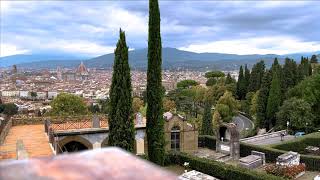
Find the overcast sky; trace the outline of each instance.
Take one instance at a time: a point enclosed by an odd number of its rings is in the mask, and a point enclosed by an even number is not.
[[[311,52],[320,50],[320,2],[304,1],[266,1],[262,2],[254,1],[245,2],[235,1],[192,1],[169,0],[160,2],[161,20],[161,30],[163,47],[171,47],[196,52],[213,52],[239,54],[283,54],[301,52]],[[81,56],[95,56],[114,52],[120,26],[126,32],[127,40],[130,49],[147,48],[148,22],[148,2],[143,0],[119,1],[58,1],[19,1],[13,2],[9,0],[5,1],[1,0],[1,37],[0,56],[28,53],[73,54]]]

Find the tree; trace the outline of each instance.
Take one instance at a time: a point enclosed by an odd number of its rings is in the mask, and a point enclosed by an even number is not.
[[[217,82],[216,78],[209,78],[206,82],[206,86],[212,86],[216,84]]]
[[[174,101],[169,99],[170,98],[164,98],[163,101],[163,107],[165,112],[174,111],[176,109],[176,105]]]
[[[37,96],[37,92],[31,92],[30,95],[32,98],[33,101]]]
[[[229,84],[236,83],[235,79],[232,78],[230,74],[231,73],[228,73],[225,81],[225,85]]]
[[[310,62],[312,63],[316,63],[314,64],[318,63],[318,60],[316,55],[312,55]]]
[[[257,63],[253,66],[250,76],[250,77],[248,89],[247,91],[250,92],[254,92],[260,89],[265,69],[265,65],[264,61],[261,61]]]
[[[257,121],[257,126],[261,128],[265,127],[266,129],[267,127],[267,120],[266,122],[267,117],[266,112],[268,100],[269,93],[271,80],[272,80],[271,73],[270,71],[267,71],[264,75],[262,82],[261,88],[259,91],[257,99],[257,107],[256,111]]]
[[[246,94],[246,88],[247,90],[246,84],[246,80],[244,79],[244,75],[243,68],[244,67],[240,66],[239,75],[237,85],[237,90],[236,90],[239,101],[240,100],[244,99]]]
[[[113,70],[112,82],[110,90],[110,103],[109,126],[109,144],[112,146],[117,146],[122,148],[133,153],[135,141],[135,133],[133,117],[132,106],[132,89],[131,82],[130,69],[128,59],[128,48],[126,42],[125,33],[120,28],[120,37],[117,43],[117,46],[114,53],[115,55],[114,61]]]
[[[258,125],[257,120],[256,122],[257,117],[257,113],[258,101],[258,96],[260,91],[256,91],[258,92],[254,93],[253,98],[252,96],[251,103],[249,113],[253,119],[254,119],[256,123],[254,124]]]
[[[310,104],[304,100],[302,99],[297,99],[296,96],[285,101],[284,100],[284,104],[280,107],[278,114],[277,112],[277,124],[282,128],[286,128],[286,122],[289,121],[290,128],[295,131],[298,130],[306,130],[306,127],[312,127],[314,118],[315,118],[313,114],[312,113],[312,109]]]
[[[205,101],[207,101],[213,105],[216,105],[217,101],[221,98],[220,97],[224,95],[224,94],[227,90],[226,86],[223,86],[215,85],[210,87],[209,87],[204,96]]]
[[[3,109],[3,114],[10,116],[14,115],[18,113],[18,107],[13,103],[9,103],[7,104],[3,104],[4,108]]]
[[[210,71],[205,73],[205,77],[208,79],[206,83],[206,86],[212,86],[218,82],[218,80],[226,76],[225,75],[223,72],[219,71]]]
[[[272,79],[269,93],[267,106],[266,111],[266,116],[268,123],[269,130],[276,122],[276,117],[275,115],[278,111],[281,104],[281,87],[278,73],[273,73],[273,75]]]
[[[242,105],[241,110],[247,114],[249,115],[250,114],[250,110],[252,99],[255,93],[253,92],[248,92],[246,95],[246,96],[245,100],[243,100],[244,102],[240,105]]]
[[[219,71],[210,71],[205,73],[205,77],[209,79],[210,78],[216,78],[225,77],[225,74],[223,72]]]
[[[283,87],[283,94],[290,88],[294,87],[296,85],[297,81],[297,66],[295,61],[291,59],[287,58],[285,59],[285,63],[283,67],[283,79],[282,83]]]
[[[144,105],[143,100],[139,99],[141,98],[135,97],[134,99],[133,97],[132,106],[133,113],[136,113],[140,111],[141,107],[145,106]]]
[[[202,135],[213,135],[213,127],[212,120],[211,107],[212,107],[208,101],[205,105],[203,117],[202,121],[201,132]]]
[[[183,88],[181,89],[189,88],[193,86],[199,85],[199,83],[197,81],[188,79],[187,80],[183,80],[177,83],[177,88]]]
[[[288,95],[289,98],[295,97],[299,99],[302,99],[308,103],[309,103],[312,108],[312,112],[315,116],[314,123],[315,127],[319,127],[320,123],[320,74],[316,74],[314,75],[309,77],[305,79],[298,84],[296,86],[289,90]]]
[[[223,96],[221,96],[216,106],[215,105],[215,110],[217,110],[221,116],[221,119],[225,122],[231,122],[233,116],[235,116],[238,114],[239,106],[240,106],[239,103],[232,95],[229,91],[226,91]]]
[[[80,97],[72,94],[66,93],[60,93],[58,96],[51,101],[51,108],[52,106],[51,114],[60,116],[61,115],[83,115],[88,113],[88,111],[85,103],[83,98]]]
[[[221,121],[221,116],[219,112],[216,110],[215,109],[213,116],[213,125],[214,131],[216,131],[221,123],[222,119]]]
[[[109,98],[104,100],[99,100],[98,103],[100,104],[101,108],[101,110],[100,111],[104,114],[109,114],[110,112],[110,99]]]
[[[147,123],[146,130],[148,146],[148,156],[150,161],[160,165],[164,165],[165,153],[164,123],[163,114],[163,106],[162,102],[163,94],[161,90],[162,84],[161,85],[162,80],[161,69],[162,59],[161,54],[162,50],[160,30],[160,16],[158,0],[149,0],[149,22],[148,45],[148,59],[147,82]]]
[[[248,89],[248,88],[250,81],[250,71],[247,66],[246,64],[245,66],[244,79],[246,90],[246,94]]]
[[[310,69],[311,64],[309,62],[308,58],[302,57],[301,56],[301,61],[298,67],[299,75],[299,77],[298,75],[300,81],[307,77],[311,74]]]

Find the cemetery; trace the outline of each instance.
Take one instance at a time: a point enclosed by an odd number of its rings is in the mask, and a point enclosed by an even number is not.
[[[302,180],[316,177],[318,168],[319,168],[317,158],[301,154],[298,152],[287,151],[275,149],[268,146],[255,146],[244,143],[240,143],[239,138],[239,134],[232,123],[223,124],[217,129],[216,136],[199,136],[199,146],[197,151],[193,153],[189,153],[169,152],[167,159],[169,164],[179,170],[178,174],[186,177],[191,174],[195,175],[198,171],[210,176],[221,179],[244,179],[248,177],[255,179],[297,179]],[[318,148],[314,146],[306,146],[305,151],[309,151],[310,153],[314,153],[318,151]],[[185,163],[188,163],[188,167],[184,167]],[[301,139],[300,138],[295,140],[297,141]]]

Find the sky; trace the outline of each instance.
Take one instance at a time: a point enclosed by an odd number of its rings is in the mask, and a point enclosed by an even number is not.
[[[303,52],[312,52],[320,50],[320,2],[312,1],[231,1],[206,1],[160,0],[162,47],[171,47],[194,52],[211,52],[237,54],[283,54]],[[57,54],[70,54],[80,56],[92,57],[114,52],[120,27],[126,32],[127,42],[130,49],[146,48],[148,39],[148,1],[140,0],[119,1],[113,0],[87,1],[23,1],[1,0],[0,8],[1,17],[0,26],[0,57],[18,54],[38,54],[42,53]]]

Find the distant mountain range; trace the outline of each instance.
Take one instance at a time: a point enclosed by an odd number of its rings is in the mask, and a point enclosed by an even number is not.
[[[281,55],[271,54],[261,55],[257,54],[247,55],[225,54],[221,53],[197,53],[179,50],[174,48],[163,48],[162,52],[163,66],[164,69],[175,69],[179,68],[184,69],[191,69],[204,70],[209,69],[232,70],[237,69],[241,65],[246,64],[250,67],[259,60],[264,60],[269,67],[272,63],[274,58],[278,57],[281,63],[287,57],[300,61],[301,56],[310,56],[314,54],[320,54],[320,51],[307,53],[300,53]],[[4,57],[0,58],[0,67],[8,67],[15,64],[19,67],[37,69],[46,68],[53,69],[57,68],[57,66],[69,68],[75,68],[82,60],[86,66],[90,68],[112,68],[114,57],[114,53],[108,54],[93,58],[87,59],[79,57],[73,56],[45,55],[17,55]],[[147,49],[139,49],[135,50],[129,51],[129,62],[132,69],[146,69],[147,65]]]

